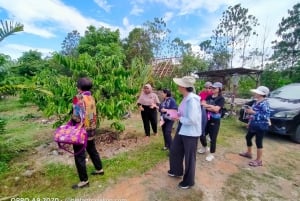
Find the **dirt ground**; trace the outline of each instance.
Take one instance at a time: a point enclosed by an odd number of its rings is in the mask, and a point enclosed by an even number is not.
[[[289,149],[294,149],[299,152],[299,145],[287,141],[283,142],[284,146],[280,140],[277,142],[269,142],[275,139],[266,139],[264,159],[264,166],[253,168],[248,165],[249,160],[241,157],[237,154],[242,150],[243,140],[237,143],[240,146],[228,152],[228,149],[218,148],[215,161],[209,162],[205,161],[205,155],[198,154],[197,158],[196,175],[196,182],[194,187],[188,190],[184,190],[177,188],[177,184],[181,181],[180,178],[172,178],[167,175],[167,170],[170,168],[168,162],[166,162],[159,164],[151,170],[139,177],[125,179],[107,188],[104,192],[93,197],[98,199],[102,198],[109,199],[124,199],[127,201],[163,200],[184,200],[196,200],[217,201],[226,200],[223,196],[223,189],[226,188],[226,181],[230,175],[237,173],[242,169],[245,169],[258,174],[269,174],[268,166],[272,165],[274,157]],[[296,183],[292,183],[282,179],[278,179],[277,185],[282,187],[280,194],[285,199],[279,198],[265,199],[268,200],[286,200],[295,201],[300,199],[300,191],[289,187],[294,184],[300,188],[300,172],[298,172]],[[264,188],[270,188],[269,184],[264,184],[263,189],[260,184],[255,190],[258,195],[263,193],[267,190]],[[199,199],[197,199],[197,195],[199,195]],[[194,195],[191,197],[188,195]]]
[[[110,199],[114,200],[121,199],[129,201],[166,200],[190,200],[221,201],[225,200],[223,193],[226,188],[228,178],[234,174],[239,173],[242,169],[258,175],[269,175],[270,167],[274,163],[278,162],[278,157],[282,153],[295,151],[299,153],[300,149],[300,145],[291,142],[285,138],[276,137],[269,135],[265,137],[264,146],[263,166],[254,168],[248,165],[249,159],[244,158],[239,156],[238,153],[245,150],[245,143],[244,136],[241,134],[240,138],[235,138],[230,147],[225,148],[217,145],[217,150],[214,161],[210,162],[205,161],[205,155],[197,154],[196,177],[195,185],[191,189],[185,190],[180,189],[176,186],[181,180],[178,178],[172,178],[167,175],[167,171],[169,167],[168,161],[158,164],[151,170],[138,177],[128,178],[121,179],[102,192],[89,198],[100,199]],[[117,137],[112,133],[107,133],[96,139],[99,152],[102,158],[108,158],[121,152],[136,148],[138,146],[142,146],[150,142],[152,137],[148,141],[143,137],[128,139],[122,139],[116,140]],[[271,199],[263,199],[275,201],[280,200],[288,200],[293,201],[300,200],[300,171],[298,171],[295,178],[291,181],[278,177],[276,186],[279,186],[280,192],[280,197],[276,198],[276,196]],[[55,161],[70,164],[74,164],[73,157],[68,154],[60,155],[63,157],[56,157],[62,153],[57,150],[56,144],[51,143],[37,148],[36,160],[41,164],[47,161]],[[263,185],[256,185],[250,194],[257,194],[259,198],[247,199],[243,200],[261,200],[260,196],[270,188],[273,188],[267,183]],[[160,135],[155,137],[164,139]]]

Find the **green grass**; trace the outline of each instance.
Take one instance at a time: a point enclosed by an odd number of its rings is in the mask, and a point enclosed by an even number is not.
[[[286,200],[287,198],[282,195],[282,186],[278,182],[278,180],[284,180],[288,181],[291,180],[297,182],[297,179],[300,153],[295,153],[285,152],[280,155],[275,161],[272,161],[272,165],[268,166],[266,171],[256,171],[256,169],[242,169],[238,172],[230,176],[227,180],[222,190],[223,190],[224,200],[260,200],[264,201],[273,200]],[[296,185],[291,185],[290,190],[297,191],[300,193],[296,183]]]
[[[229,117],[221,120],[221,124],[217,140],[217,146],[221,146],[224,147],[229,148],[236,145],[233,143],[233,139],[241,139],[245,136],[243,135],[246,131],[245,126],[244,124],[239,122],[235,117]]]
[[[100,177],[90,177],[91,184],[90,188],[84,189],[80,192],[72,190],[70,186],[78,182],[78,177],[75,166],[55,163],[45,164],[39,170],[34,170],[34,162],[26,160],[35,147],[44,143],[52,140],[53,131],[52,125],[39,123],[43,115],[32,105],[23,105],[18,102],[17,97],[10,97],[0,102],[0,115],[7,123],[4,134],[0,135],[0,196],[7,196],[18,195],[18,197],[34,198],[37,197],[50,197],[65,198],[78,196],[83,197],[105,189],[109,185],[118,181],[119,178],[142,174],[160,162],[167,160],[166,153],[161,151],[162,143],[161,138],[152,138],[150,144],[133,151],[125,152],[108,159],[102,159],[105,170],[105,175]],[[128,126],[128,131],[134,134],[127,134],[127,137],[135,137],[138,135],[142,136],[141,130],[142,128],[140,124],[133,125],[130,119],[124,121]],[[110,121],[103,122],[102,127],[109,130]],[[33,170],[32,175],[28,176],[22,175],[29,170]],[[93,167],[90,163],[88,166],[88,172],[92,171]]]
[[[98,176],[90,176],[89,179],[91,183],[90,188],[83,189],[79,192],[71,189],[71,185],[78,182],[78,177],[74,165],[52,164],[47,165],[40,171],[36,172],[30,177],[20,177],[17,181],[15,175],[21,175],[31,164],[22,165],[15,167],[8,173],[0,176],[0,185],[5,187],[6,190],[0,190],[0,194],[11,195],[18,193],[19,196],[24,197],[33,198],[38,196],[41,197],[49,197],[50,194],[52,197],[65,198],[88,195],[96,191],[98,193],[113,183],[117,182],[119,178],[128,177],[139,175],[147,171],[158,163],[167,160],[166,153],[161,151],[162,144],[160,139],[157,138],[148,145],[137,149],[137,150],[126,152],[119,154],[115,157],[107,159],[103,159],[103,164],[105,171],[105,175],[100,177]],[[93,168],[91,164],[88,167],[88,172],[91,172]]]
[[[145,146],[136,148],[134,150],[118,154],[111,158],[102,159],[105,172],[105,176],[89,176],[90,187],[79,191],[72,190],[70,186],[78,182],[78,177],[74,163],[70,165],[59,163],[48,163],[43,165],[30,176],[21,176],[26,171],[31,170],[34,165],[34,161],[27,160],[34,147],[46,142],[52,141],[53,130],[51,126],[42,124],[38,121],[42,116],[33,105],[20,105],[15,97],[0,102],[0,116],[7,121],[6,132],[0,136],[0,198],[15,195],[28,198],[43,197],[71,198],[80,197],[80,198],[89,197],[93,194],[98,194],[110,186],[125,178],[137,176],[141,175],[159,163],[164,162],[168,159],[165,152],[161,152],[162,142],[162,137],[155,138],[151,138],[151,143]],[[267,167],[264,167],[266,171],[259,171],[259,169],[241,168],[235,173],[229,175],[222,189],[223,195],[223,200],[285,200],[284,195],[281,195],[282,187],[277,183],[278,179],[295,182],[290,188],[300,194],[299,185],[299,163],[300,153],[296,151],[294,152],[287,149],[274,158]],[[245,142],[244,135],[246,131],[244,124],[232,117],[222,119],[219,135],[217,142],[217,149],[224,149],[234,151],[245,148]],[[170,188],[163,188],[157,191],[151,191],[149,200],[162,200],[166,201],[177,200],[203,200],[203,192],[194,190],[193,188],[187,191],[175,191]],[[143,136],[143,130],[141,121],[137,122],[128,119],[124,121],[126,128],[126,136],[134,138]],[[106,121],[101,124],[100,130],[105,130],[109,129],[110,121]],[[90,162],[88,163],[88,173],[94,169]]]
[[[15,157],[20,155],[20,153],[25,152],[49,139],[49,131],[51,131],[51,125],[47,124],[42,124],[36,120],[42,116],[42,114],[36,110],[38,109],[32,105],[24,105],[19,103],[17,97],[9,97],[5,99],[0,101],[0,115],[1,119],[4,119],[6,123],[5,128],[5,132],[0,135],[0,168],[1,172],[7,171],[8,167],[8,162]]]

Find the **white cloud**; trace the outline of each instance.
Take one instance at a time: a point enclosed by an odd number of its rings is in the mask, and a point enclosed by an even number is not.
[[[0,7],[5,9],[9,13],[9,17],[20,23],[24,24],[24,31],[28,33],[38,35],[46,38],[55,37],[57,31],[64,32],[71,32],[72,30],[76,30],[83,34],[87,26],[91,25],[100,26],[104,26],[113,29],[118,28],[103,22],[97,21],[91,18],[82,16],[80,12],[73,7],[69,7],[64,4],[58,0],[42,0],[44,1],[28,0],[25,1],[21,0],[0,0]]]
[[[163,19],[166,23],[171,20],[174,16],[174,13],[172,12],[167,12],[166,14],[165,12]]]
[[[95,3],[101,8],[107,12],[110,12],[110,10],[112,6],[108,4],[106,0],[94,0]]]
[[[130,15],[133,15],[138,16],[145,11],[137,5],[135,4],[134,3],[132,10],[130,11]]]
[[[1,50],[1,53],[8,55],[13,59],[18,59],[23,53],[28,51],[31,50],[35,50],[39,52],[41,52],[43,57],[49,56],[55,51],[50,49],[44,48],[34,47],[17,44],[5,44],[7,45],[2,45],[0,46]]]
[[[138,26],[132,25],[131,25],[128,18],[126,17],[124,17],[122,21],[123,23],[124,28],[119,28],[120,32],[121,38],[124,38],[128,36],[129,32],[135,28],[136,27]]]

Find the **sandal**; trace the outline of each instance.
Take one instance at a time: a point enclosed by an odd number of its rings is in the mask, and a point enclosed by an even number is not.
[[[254,160],[249,162],[249,166],[255,167],[262,166],[262,161]]]
[[[243,153],[239,153],[240,156],[245,157],[247,158],[252,159],[252,154],[248,153],[249,152],[245,152]]]

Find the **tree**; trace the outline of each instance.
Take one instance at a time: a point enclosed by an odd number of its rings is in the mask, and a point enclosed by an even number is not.
[[[248,14],[248,9],[241,7],[241,4],[238,4],[234,6],[229,6],[227,10],[223,12],[222,18],[220,23],[214,31],[213,30],[214,35],[212,38],[218,50],[223,50],[219,52],[230,52],[230,69],[233,65],[233,60],[237,50],[241,50],[241,56],[243,61],[242,64],[243,66],[244,64],[246,50],[250,37],[258,34],[252,29],[258,25],[258,21],[256,17]]]
[[[288,10],[289,17],[284,18],[283,17],[281,22],[280,22],[278,31],[275,33],[282,39],[278,41],[273,41],[274,45],[273,50],[274,48],[274,53],[272,57],[278,64],[279,68],[284,69],[290,68],[291,75],[293,73],[295,69],[293,68],[300,58],[300,19],[300,3],[296,3],[298,4],[294,5],[292,10]]]
[[[53,56],[54,64],[58,63],[58,68],[45,68],[35,76],[33,77],[32,82],[39,91],[30,89],[25,90],[22,97],[24,101],[29,101],[33,102],[48,116],[56,115],[59,120],[55,126],[69,119],[69,114],[71,107],[72,98],[76,93],[76,82],[79,77],[87,76],[91,78],[94,86],[92,90],[97,103],[98,120],[108,119],[113,121],[112,126],[118,130],[123,130],[124,126],[120,122],[124,114],[133,108],[136,104],[136,96],[144,82],[142,73],[144,69],[150,69],[142,62],[137,62],[134,60],[132,65],[125,68],[123,62],[125,57],[120,40],[119,32],[103,28],[97,28],[90,26],[80,40],[78,47],[79,56],[75,57],[66,56],[58,53]],[[64,67],[68,71],[61,71],[60,65]],[[146,72],[146,77],[150,74]]]
[[[61,53],[64,55],[69,56],[76,56],[78,55],[77,48],[79,44],[80,38],[80,33],[76,30],[71,31],[73,32],[68,33],[65,39],[63,40],[62,45],[62,49]]]
[[[176,38],[172,40],[169,49],[170,47],[170,54],[175,57],[184,57],[182,56],[187,55],[192,54],[192,50],[191,45],[190,43],[184,43],[180,38],[176,37]]]
[[[145,30],[149,36],[150,37],[152,50],[154,57],[157,58],[165,57],[170,55],[168,51],[168,44],[170,44],[170,40],[169,35],[171,31],[167,28],[167,25],[162,18],[154,18],[154,20],[153,22],[149,21],[143,24]]]
[[[42,57],[42,53],[35,50],[30,50],[28,51],[23,53],[23,54],[18,60],[18,65],[14,67],[13,68],[13,72],[20,76],[29,77],[33,76],[37,74],[37,72],[42,70],[44,66],[44,63]]]
[[[114,55],[123,61],[125,57],[121,43],[119,30],[113,31],[107,28],[101,27],[97,29],[97,28],[93,26],[88,26],[86,33],[85,31],[85,36],[81,38],[78,47],[78,53],[81,54],[86,53],[93,57],[96,57],[99,61],[106,58]]]
[[[132,62],[134,58],[141,58],[143,59],[145,63],[150,63],[151,59],[153,59],[153,55],[152,48],[151,40],[149,35],[144,29],[140,28],[134,28],[129,34],[127,38],[123,40],[123,45],[125,52],[126,57],[127,65],[131,65]]]
[[[196,72],[207,70],[208,64],[208,63],[197,56],[195,56],[191,54],[187,54],[183,56],[182,61],[180,67],[179,69],[178,67],[178,71],[177,75],[179,74],[180,76],[189,75]]]
[[[204,53],[204,60],[208,62],[209,67],[209,70],[217,70],[227,68],[229,59],[230,59],[230,55],[227,50],[221,43],[215,45],[212,45],[212,40],[205,40],[199,44],[201,51],[205,52]]]
[[[0,20],[1,24],[0,31],[0,42],[6,38],[7,37],[14,34],[14,33],[23,31],[25,26],[20,23],[15,23],[11,21],[6,21]]]

